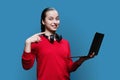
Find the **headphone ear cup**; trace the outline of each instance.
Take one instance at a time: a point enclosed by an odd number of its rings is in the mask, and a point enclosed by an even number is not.
[[[60,35],[59,39],[59,43],[62,39],[62,35]]]
[[[60,35],[56,34],[56,39],[59,43],[62,39],[62,35]]]
[[[54,35],[50,35],[50,42],[53,43],[54,41]]]

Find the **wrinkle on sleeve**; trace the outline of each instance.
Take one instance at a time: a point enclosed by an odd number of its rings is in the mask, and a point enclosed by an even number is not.
[[[71,53],[69,41],[67,45],[68,47],[68,54],[67,59],[68,63],[67,61],[68,65],[68,69],[70,73],[71,72],[73,63],[73,61],[71,57]]]
[[[22,59],[22,65],[25,70],[27,70],[31,68],[32,68],[32,67],[34,63],[37,51],[36,45],[35,44],[31,44],[31,51],[32,52],[28,53],[24,51],[23,50]]]

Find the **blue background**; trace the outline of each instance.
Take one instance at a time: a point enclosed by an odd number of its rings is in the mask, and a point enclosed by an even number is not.
[[[58,28],[58,33],[62,34],[63,37],[69,40],[71,47],[71,52],[72,56],[85,55],[87,55],[89,48],[95,32],[100,32],[105,34],[104,40],[103,41],[101,49],[100,47],[99,55],[95,57],[95,58],[85,62],[78,68],[76,72],[71,73],[71,80],[120,80],[119,74],[120,70],[120,65],[119,60],[120,52],[119,48],[120,42],[120,36],[119,38],[120,31],[119,26],[120,28],[120,1],[118,0],[66,0],[0,0],[0,80],[36,80],[36,68],[35,64],[34,67],[30,70],[26,71],[22,68],[21,61],[21,57],[24,47],[24,43],[26,39],[27,38],[32,35],[38,32],[40,32],[40,15],[42,10],[47,7],[54,7],[59,11],[61,22],[59,30]],[[77,59],[72,59],[75,60]]]

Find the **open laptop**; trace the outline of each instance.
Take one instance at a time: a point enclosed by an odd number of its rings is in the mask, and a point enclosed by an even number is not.
[[[88,55],[93,53],[94,51],[95,55],[98,55],[99,50],[104,37],[104,35],[105,34],[101,33],[96,32],[91,45]]]
[[[93,39],[92,43],[89,50],[88,55],[92,54],[94,51],[95,55],[98,55],[99,50],[101,46],[102,40],[103,42],[104,34],[102,33],[96,32]],[[73,56],[70,58],[79,58],[81,56]]]

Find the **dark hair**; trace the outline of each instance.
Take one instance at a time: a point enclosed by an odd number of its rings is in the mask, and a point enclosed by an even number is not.
[[[40,21],[41,25],[41,32],[44,32],[45,31],[45,27],[42,23],[42,20],[45,20],[46,14],[46,12],[53,10],[57,10],[55,8],[49,7],[47,8],[46,8],[42,11],[41,18],[41,23]]]

